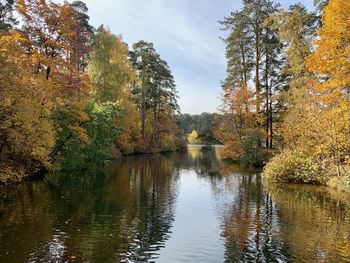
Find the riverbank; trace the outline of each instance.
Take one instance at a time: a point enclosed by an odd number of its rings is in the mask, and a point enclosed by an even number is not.
[[[321,161],[301,151],[295,150],[286,150],[271,159],[264,168],[263,176],[266,180],[272,182],[287,183],[306,184],[321,185],[336,189],[343,191],[350,191],[350,174],[347,172],[350,168],[349,166],[344,165],[336,165],[331,161],[326,159]]]
[[[10,187],[13,185],[35,181],[44,179],[47,173],[52,172],[55,170],[53,162],[49,162],[45,164],[41,163],[37,163],[31,167],[25,167],[19,164],[11,163],[2,163],[0,167],[0,188]],[[136,150],[132,153],[124,154],[117,148],[110,148],[110,154],[111,158],[108,160],[109,162],[117,160],[126,156],[152,155],[155,154],[162,154],[178,152],[187,152],[187,145],[183,143],[176,145],[176,148],[171,150],[167,149],[140,149]],[[105,167],[100,167],[95,170],[100,170]]]

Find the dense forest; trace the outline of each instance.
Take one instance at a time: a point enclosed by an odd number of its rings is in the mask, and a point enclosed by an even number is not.
[[[248,1],[244,0],[242,9],[231,13],[230,17],[226,17],[219,23],[228,34],[226,40],[227,76],[222,85],[223,91],[220,120],[214,132],[217,138],[225,144],[224,155],[228,158],[240,161],[248,165],[260,166],[268,162],[264,172],[265,177],[273,181],[317,183],[344,186],[349,185],[350,163],[350,115],[349,44],[350,40],[349,27],[350,2],[341,0],[315,1],[316,11],[310,12],[301,4],[295,4],[284,10],[278,3],[271,0]]]
[[[183,145],[183,140],[178,137],[177,116],[179,111],[175,81],[167,62],[160,57],[153,44],[142,40],[129,47],[123,41],[122,37],[114,34],[107,28],[102,26],[95,28],[89,23],[88,8],[82,1],[56,3],[51,1],[8,0],[0,2],[0,101],[0,182],[20,180],[27,175],[36,173],[45,169],[60,170],[80,170],[89,167],[101,167],[110,159],[118,154],[144,153],[175,150]]]
[[[197,144],[195,143],[206,144],[215,144],[220,143],[215,137],[213,133],[214,128],[218,119],[218,113],[204,113],[197,115],[183,114],[178,116],[178,120],[181,138],[186,138],[188,143]]]

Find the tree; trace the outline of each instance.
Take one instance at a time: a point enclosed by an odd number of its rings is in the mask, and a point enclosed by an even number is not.
[[[349,56],[348,46],[350,42],[349,25],[350,13],[350,3],[338,0],[331,0],[325,8],[322,17],[322,27],[318,31],[319,39],[316,41],[317,47],[316,51],[307,58],[306,63],[310,71],[314,74],[316,81],[312,83],[312,88],[316,95],[315,98],[317,106],[320,110],[327,128],[323,131],[326,138],[319,143],[323,143],[325,147],[321,147],[323,155],[331,155],[338,167],[347,158],[350,147],[350,79],[349,75],[350,71]]]
[[[261,77],[260,73],[261,69],[261,60],[263,59],[264,49],[265,32],[264,21],[272,14],[278,10],[278,6],[273,1],[269,0],[243,0],[244,6],[242,10],[242,14],[243,18],[247,21],[248,28],[247,29],[252,38],[251,44],[254,51],[254,69],[255,73],[254,80],[255,84],[256,112],[258,115],[260,112],[260,107]]]
[[[177,93],[173,75],[166,61],[161,58],[154,48],[152,43],[148,43],[144,41],[139,41],[133,45],[133,49],[130,53],[130,58],[136,72],[137,77],[134,92],[138,98],[141,120],[141,139],[150,147],[161,148],[162,141],[165,134],[173,132],[176,128],[175,115],[179,110],[177,102]],[[152,120],[149,116],[148,111],[153,116]]]
[[[1,160],[0,169],[0,181],[5,181],[20,180],[28,174],[35,173],[43,167],[49,160],[48,155],[50,148],[54,143],[52,123],[50,117],[55,98],[51,85],[47,85],[45,78],[36,77],[32,71],[31,60],[18,43],[25,41],[25,37],[20,32],[13,32],[13,33],[0,36],[0,102],[0,156]]]
[[[266,175],[279,180],[298,181],[309,182],[312,174],[312,181],[320,182],[329,180],[321,175],[334,176],[348,175],[350,144],[350,78],[348,77],[350,70],[348,55],[348,45],[350,41],[350,35],[348,31],[350,4],[339,0],[331,0],[322,12],[322,23],[318,23],[318,16],[308,13],[305,8],[299,5],[292,6],[289,11],[282,12],[274,18],[274,25],[279,27],[280,37],[286,44],[285,51],[288,63],[286,69],[291,76],[290,88],[286,94],[287,111],[283,121],[283,132],[285,143],[285,148],[281,154],[272,160],[271,164],[266,167]],[[317,37],[315,37],[315,28],[321,24]],[[314,40],[314,46],[312,46],[311,40]],[[296,168],[291,167],[296,164]]]
[[[239,154],[243,154],[242,149],[238,150],[240,146],[244,144],[245,139],[250,139],[247,132],[248,129],[260,135],[254,137],[260,140],[263,138],[262,125],[265,120],[265,128],[266,148],[273,148],[273,132],[274,108],[273,97],[275,90],[281,65],[279,61],[281,47],[277,37],[277,32],[266,25],[265,20],[271,15],[275,13],[279,10],[279,6],[270,0],[245,0],[243,3],[243,8],[239,11],[231,13],[230,17],[226,18],[220,22],[229,33],[229,36],[225,39],[226,47],[227,69],[227,76],[223,85],[223,103],[222,112],[223,116],[222,121],[226,123],[221,126],[226,126],[225,132],[216,132],[219,139],[223,139],[230,148],[238,147],[234,155],[229,153],[227,155],[236,158]],[[253,93],[249,86],[250,82],[254,82],[255,89]],[[256,143],[260,149],[261,141]],[[254,108],[251,107],[251,103],[255,104]],[[262,100],[262,96],[265,96],[265,101]],[[252,126],[251,120],[256,123]],[[243,112],[242,106],[246,107]]]
[[[71,29],[74,33],[69,41],[70,48],[69,49],[69,84],[70,88],[74,93],[73,95],[78,101],[82,96],[81,92],[84,91],[84,85],[90,84],[87,74],[85,73],[88,62],[88,57],[91,50],[91,44],[93,36],[93,27],[89,23],[89,16],[87,15],[88,9],[85,3],[79,1],[75,1],[69,5],[72,9],[72,18],[75,22],[70,25],[72,25]]]
[[[90,61],[88,67],[88,71],[96,91],[96,97],[98,101],[103,102],[109,101],[116,102],[121,100],[126,89],[131,88],[130,84],[134,81],[135,75],[131,65],[128,60],[128,47],[122,40],[121,36],[116,36],[102,26],[100,26],[96,31],[93,41],[92,47],[92,51],[90,54]]]
[[[229,36],[224,40],[226,44],[227,71],[227,75],[225,83],[229,83],[234,86],[244,86],[248,87],[248,82],[251,76],[251,71],[253,68],[254,63],[253,60],[253,50],[251,45],[252,37],[248,29],[248,21],[244,15],[242,11],[238,12],[233,12],[230,17],[226,18],[222,21],[219,21],[220,24],[224,26],[223,30],[230,31]]]
[[[132,93],[132,85],[136,77],[133,69],[128,57],[129,54],[128,47],[123,41],[121,36],[116,36],[102,26],[100,26],[96,31],[93,41],[88,68],[96,94],[96,100],[103,102],[118,102],[121,107],[120,114],[117,125],[122,129],[116,140],[116,144],[123,153],[132,153],[138,141],[138,137],[139,122],[135,99]]]
[[[120,113],[120,109],[116,103],[107,102],[103,103],[98,103],[89,101],[84,103],[79,103],[67,105],[54,114],[56,129],[56,144],[51,153],[52,158],[59,154],[58,160],[55,164],[59,170],[80,170],[95,167],[103,167],[111,158],[109,148],[120,131],[115,122]]]
[[[301,139],[301,134],[306,134],[302,131],[305,130],[305,122],[308,123],[305,118],[307,112],[311,114],[311,106],[313,105],[308,88],[311,77],[305,65],[305,60],[311,52],[312,43],[311,42],[314,35],[317,22],[316,17],[314,13],[308,13],[305,7],[299,4],[290,6],[289,10],[281,11],[271,16],[265,23],[273,30],[277,30],[279,40],[283,45],[283,55],[286,59],[281,72],[287,83],[279,83],[287,87],[281,87],[281,92],[279,95],[279,101],[281,109],[279,122],[282,123],[281,132],[283,134],[285,146],[294,145]]]
[[[70,6],[73,10],[73,19],[77,22],[73,26],[73,31],[75,32],[73,41],[72,46],[72,53],[71,57],[72,59],[71,63],[74,64],[77,71],[84,72],[87,66],[88,59],[88,55],[91,50],[91,44],[94,33],[93,28],[89,22],[90,19],[87,13],[88,9],[85,3],[81,1],[75,1],[70,4]]]
[[[50,1],[40,0],[31,1],[23,0],[18,0],[17,5],[18,13],[22,16],[23,24],[23,31],[26,35],[26,41],[21,44],[32,60],[33,70],[36,74],[43,74],[47,80],[51,80],[55,85],[56,96],[60,97],[63,100],[67,99],[79,100],[81,95],[87,93],[90,86],[85,78],[80,79],[78,75],[73,76],[74,66],[73,59],[75,52],[75,45],[77,37],[76,30],[80,21],[75,19],[77,12],[67,3],[61,4],[57,4]]]
[[[252,150],[247,148],[247,142],[251,141],[251,137],[254,133],[254,137],[259,140],[260,137],[255,135],[260,133],[256,129],[256,122],[255,115],[253,112],[254,105],[253,93],[244,86],[240,88],[234,88],[227,85],[224,90],[223,99],[223,103],[220,109],[221,115],[218,116],[219,120],[219,125],[214,130],[215,137],[224,144],[223,157],[238,161],[241,160],[246,159],[246,153]],[[261,165],[261,163],[255,163],[252,165]],[[260,143],[257,140],[256,143]]]
[[[140,41],[132,45],[133,49],[130,53],[130,59],[133,64],[135,70],[139,81],[141,92],[140,101],[141,123],[141,135],[142,139],[145,139],[146,111],[146,102],[147,84],[147,80],[150,79],[151,74],[154,67],[153,63],[159,59],[159,55],[156,52],[154,48],[152,43],[148,43],[144,41]]]
[[[198,143],[198,134],[196,130],[193,130],[187,137],[187,141],[191,144],[195,144]]]
[[[314,5],[316,8],[317,9],[320,11],[322,11],[325,6],[328,5],[329,1],[330,0],[314,0]]]

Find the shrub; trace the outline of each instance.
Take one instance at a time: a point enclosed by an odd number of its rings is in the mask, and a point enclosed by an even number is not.
[[[221,153],[222,158],[229,159],[242,164],[245,166],[254,167],[262,167],[267,159],[267,155],[265,150],[260,146],[262,140],[261,133],[257,130],[250,131],[244,136],[239,140],[234,140],[226,141]]]
[[[301,151],[299,150],[285,150],[280,154],[274,157],[266,166],[264,170],[264,177],[270,181],[283,182],[302,183],[319,184],[323,182],[323,172],[321,168],[316,161]]]
[[[254,130],[247,135],[241,143],[240,146],[242,150],[242,154],[240,155],[239,160],[245,166],[262,167],[266,160],[266,155],[262,150],[261,146],[260,145],[262,140],[261,135],[262,134],[258,131]]]

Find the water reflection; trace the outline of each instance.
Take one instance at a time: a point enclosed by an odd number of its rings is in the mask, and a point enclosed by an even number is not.
[[[341,193],[322,187],[317,187],[293,185],[266,185],[265,187],[270,193],[278,208],[278,215],[280,219],[281,226],[281,234],[285,242],[290,248],[293,260],[299,262],[350,262],[350,195]]]
[[[222,218],[223,224],[223,235],[226,241],[225,244],[226,249],[225,256],[225,262],[289,262],[291,257],[290,252],[281,235],[281,224],[276,207],[270,195],[263,191],[263,187],[260,175],[241,175],[235,179],[236,189],[237,193],[233,202],[225,205],[220,209],[223,214]]]
[[[0,207],[1,215],[0,262],[99,262],[146,261],[157,257],[157,253],[169,236],[171,225],[174,219],[173,208],[176,195],[176,189],[178,174],[174,169],[173,159],[162,155],[135,158],[127,158],[121,162],[115,163],[108,174],[61,175],[50,178],[44,183],[19,186],[8,194],[3,194]]]
[[[133,156],[124,158],[116,162],[104,173],[84,174],[52,175],[44,181],[15,187],[9,192],[0,192],[0,262],[350,262],[350,195],[336,193],[324,188],[288,185],[268,185],[262,182],[259,172],[249,171],[220,159],[219,149],[204,150],[198,146],[182,154]]]

